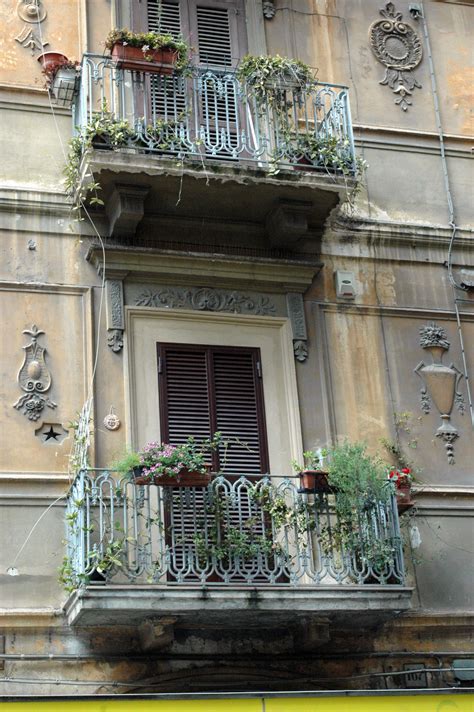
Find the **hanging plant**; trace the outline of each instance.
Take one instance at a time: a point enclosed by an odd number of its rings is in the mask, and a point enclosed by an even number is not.
[[[237,77],[241,83],[245,83],[250,92],[259,100],[272,100],[275,94],[285,89],[292,89],[301,90],[315,85],[316,81],[313,70],[303,62],[278,55],[271,56],[267,55],[256,56],[246,55],[241,61],[237,70]]]

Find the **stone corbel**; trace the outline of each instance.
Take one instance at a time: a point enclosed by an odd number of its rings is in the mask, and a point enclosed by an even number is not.
[[[106,309],[108,340],[108,346],[116,353],[120,352],[123,347],[124,317],[124,305],[123,284],[122,280],[116,279],[107,279],[105,283],[106,295]]]
[[[308,356],[307,341],[307,333],[302,293],[287,293],[286,297],[288,314],[292,328],[294,354],[297,361],[304,362]]]
[[[302,201],[296,201],[280,200],[277,206],[272,209],[268,214],[266,220],[266,229],[269,240],[272,247],[293,247],[296,242],[308,234],[308,217],[312,206],[312,202]]]
[[[137,226],[144,216],[144,203],[149,191],[149,186],[137,186],[121,184],[115,184],[113,192],[108,201],[106,207],[106,213],[109,220],[110,230],[110,236],[119,237],[135,234]]]

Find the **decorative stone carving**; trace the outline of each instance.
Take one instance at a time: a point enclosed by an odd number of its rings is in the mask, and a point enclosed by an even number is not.
[[[68,431],[59,423],[43,423],[39,428],[35,430],[35,436],[39,438],[42,443],[48,445],[48,446],[61,444],[68,435]]]
[[[31,336],[31,342],[23,347],[25,351],[24,360],[17,377],[20,388],[25,391],[25,395],[21,396],[13,406],[21,411],[32,421],[37,421],[41,415],[45,405],[52,409],[57,406],[50,398],[44,395],[51,387],[51,376],[45,362],[46,348],[39,345],[38,340],[39,336],[45,333],[34,325],[22,332]]]
[[[263,14],[266,19],[270,20],[274,17],[276,13],[276,9],[274,4],[274,0],[263,0]]]
[[[123,306],[124,302],[123,293],[123,284],[121,280],[106,280],[106,309],[108,337],[108,346],[116,353],[120,352],[123,347],[124,315],[124,311]]]
[[[135,300],[135,305],[140,306],[160,308],[187,308],[202,311],[242,313],[260,315],[270,315],[275,313],[275,306],[267,296],[254,296],[244,295],[235,291],[216,290],[211,288],[182,288],[165,287],[157,290],[145,290],[138,295]]]
[[[389,1],[380,12],[384,19],[375,21],[369,29],[369,36],[371,48],[377,60],[386,67],[385,76],[379,83],[383,85],[388,85],[397,96],[394,102],[405,112],[412,103],[411,96],[414,88],[421,88],[421,84],[417,80],[411,71],[420,64],[422,57],[422,44],[418,35],[411,26],[402,21],[403,14],[395,11],[395,5]]]
[[[295,358],[300,362],[304,362],[308,356],[308,351],[306,342],[301,340],[293,340],[293,346]]]
[[[304,362],[308,356],[307,341],[307,332],[305,318],[303,298],[300,293],[288,293],[286,296],[288,315],[292,326],[293,344],[295,358],[300,362]]]
[[[115,431],[119,429],[121,425],[121,421],[115,413],[112,406],[109,413],[105,417],[103,421],[104,426],[107,430],[111,431]]]
[[[24,21],[30,23],[36,23],[44,21],[47,15],[46,10],[42,4],[41,0],[19,0],[17,7],[17,15]]]
[[[32,29],[25,26],[19,34],[19,35],[14,38],[18,42],[25,48],[31,50],[31,54],[34,55],[35,51],[42,51],[44,47],[50,44],[46,41],[41,41],[41,39]]]
[[[433,401],[442,419],[442,423],[437,430],[436,436],[444,441],[449,464],[454,466],[454,443],[460,435],[450,421],[454,403],[462,415],[464,411],[464,401],[463,396],[459,389],[459,383],[464,374],[452,363],[448,367],[442,363],[442,358],[445,351],[449,350],[450,343],[447,339],[445,329],[432,322],[420,328],[420,346],[431,353],[432,363],[427,366],[422,360],[413,371],[421,378],[423,384],[421,390],[421,409],[428,414]]]

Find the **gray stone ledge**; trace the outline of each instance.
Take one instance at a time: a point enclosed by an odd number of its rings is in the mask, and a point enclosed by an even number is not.
[[[73,593],[66,602],[64,609],[69,625],[102,625],[133,624],[152,616],[173,615],[179,619],[219,626],[227,624],[231,614],[233,622],[241,621],[244,625],[274,625],[280,621],[288,625],[308,616],[316,618],[330,616],[338,619],[351,618],[356,611],[357,619],[366,624],[378,623],[411,607],[412,588],[399,585],[382,586],[378,585],[313,586],[303,585],[295,587],[266,585],[258,588],[232,585],[221,585],[197,586],[189,584],[185,586],[147,585],[123,585],[91,586]]]

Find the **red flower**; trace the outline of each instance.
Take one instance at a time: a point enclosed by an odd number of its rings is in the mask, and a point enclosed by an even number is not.
[[[404,468],[400,471],[404,474],[409,474],[411,473],[411,469],[409,468]]]

